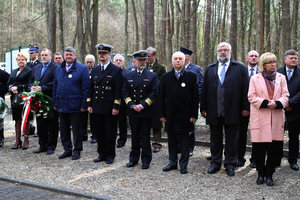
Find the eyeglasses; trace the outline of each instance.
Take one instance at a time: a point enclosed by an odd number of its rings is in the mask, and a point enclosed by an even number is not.
[[[276,64],[278,62],[276,61],[270,61],[268,62],[263,63],[265,64]]]
[[[227,49],[221,49],[219,50],[216,51],[220,53],[223,52],[229,52],[231,50]]]

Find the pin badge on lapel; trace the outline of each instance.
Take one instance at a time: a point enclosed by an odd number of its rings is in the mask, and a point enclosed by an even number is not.
[[[184,87],[187,85],[184,83],[182,83],[181,86]]]
[[[72,74],[70,74],[69,73],[68,78],[72,78]]]
[[[276,84],[279,85],[279,80],[276,80]]]

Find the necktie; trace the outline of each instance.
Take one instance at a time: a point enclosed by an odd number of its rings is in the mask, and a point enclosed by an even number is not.
[[[41,72],[40,78],[41,77],[42,77],[43,74],[47,67],[48,66],[44,66]]]
[[[104,65],[101,65],[101,70],[103,73],[104,69]]]
[[[180,77],[180,72],[176,72],[176,76],[178,80]]]
[[[226,64],[223,64],[223,66],[222,70],[220,74],[221,78],[220,82],[221,82],[222,85],[225,79],[226,68]]]
[[[254,69],[253,68],[249,69],[251,70],[249,78],[251,78],[254,74]]]
[[[138,72],[138,76],[141,76],[141,72]]]
[[[287,76],[288,78],[289,81],[291,77],[291,75],[292,69],[291,71],[289,68]]]
[[[69,64],[67,64],[66,69],[67,73],[69,69]]]

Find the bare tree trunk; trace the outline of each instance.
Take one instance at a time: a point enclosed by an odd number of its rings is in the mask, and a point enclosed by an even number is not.
[[[9,43],[9,47],[13,46],[12,45],[13,35],[13,26],[14,28],[13,23],[14,25],[13,16],[14,12],[13,7],[14,9],[13,4],[14,6],[14,2],[15,1],[11,0],[11,13],[10,20],[11,24],[10,22],[11,27],[9,28],[11,28],[10,33]]]
[[[143,47],[145,50],[148,46],[149,40],[149,26],[148,11],[148,0],[144,0],[144,24],[143,31],[144,29],[143,38]]]
[[[98,0],[94,0],[92,5],[91,10],[93,13],[92,23],[91,40],[91,46],[90,53],[94,55],[97,61],[98,56],[97,55],[97,49],[95,47],[97,43],[98,39],[98,4],[99,6]]]
[[[282,46],[284,50],[285,51],[291,48],[291,38],[290,15],[290,1],[282,0],[282,20],[283,24],[282,31],[282,40],[283,44]]]
[[[262,54],[264,51],[264,34],[263,17],[263,0],[256,0],[256,33],[256,44],[258,45],[257,49],[260,54]]]
[[[161,28],[161,45],[160,43],[161,57],[160,55],[161,60],[159,61],[164,62],[166,61],[166,34],[167,30],[166,29],[168,10],[168,5],[167,7],[168,1],[166,0],[162,0],[162,11]]]
[[[266,9],[265,7],[266,13],[266,17],[265,24],[266,22],[265,28],[266,26],[266,51],[269,52],[271,51],[270,33],[270,0],[266,0]]]
[[[299,0],[294,0],[294,4],[293,19],[293,40],[292,38],[293,42],[293,49],[296,50],[298,49],[297,41],[298,27],[298,20],[299,22],[298,18],[299,18],[298,14],[299,2],[300,4]]]
[[[125,46],[124,51],[125,65],[124,63],[125,68],[127,68],[127,64],[128,58],[127,59],[128,49],[128,41],[129,43],[128,38],[128,0],[125,0]]]
[[[77,34],[78,50],[77,57],[80,62],[83,62],[85,54],[85,45],[84,41],[85,41],[83,29],[83,14],[82,5],[83,7],[81,0],[80,0],[76,2],[77,14]]]
[[[62,0],[58,0],[58,7],[59,23],[59,31],[60,45],[60,49],[61,53],[63,51],[65,46],[64,43],[64,31],[63,16],[63,7],[62,9],[63,5]]]
[[[173,0],[170,0],[170,3],[168,4],[167,27],[167,57],[166,55],[167,61],[167,71],[171,71],[173,67],[172,66],[171,61],[171,57],[173,52],[172,45],[172,39],[174,35],[174,17],[175,19],[174,12],[174,4]],[[171,17],[170,14],[170,10],[171,12]]]
[[[48,47],[52,52],[56,52],[56,0],[50,0],[49,10],[48,27]]]
[[[223,14],[222,29],[221,33],[222,35],[221,39],[222,41],[226,41],[227,36],[226,31],[226,22],[227,8],[228,0],[225,0]]]
[[[204,69],[209,63],[209,59],[208,61],[209,56],[210,40],[210,34],[211,16],[211,0],[206,0],[206,15],[205,22],[204,39],[204,46],[203,61],[203,65]]]
[[[133,9],[134,20],[135,24],[135,34],[136,38],[134,39],[136,39],[135,44],[135,51],[138,51],[139,49],[139,41],[140,43],[139,38],[139,29],[137,15],[135,4],[135,2],[134,2],[135,0],[131,0],[132,5]]]
[[[237,59],[237,1],[233,0],[231,2],[231,21],[230,38],[230,43],[232,47],[232,57],[235,59]]]
[[[191,48],[189,47],[190,41],[190,13],[191,15],[190,8],[191,0],[185,0],[185,18],[186,16],[185,25],[185,29],[184,40],[184,44],[187,48]]]
[[[244,63],[245,59],[245,33],[244,16],[244,11],[243,0],[240,0],[240,28],[241,26],[240,43],[242,45],[238,45],[240,46],[240,58]]]
[[[148,20],[149,24],[149,28],[148,29],[149,33],[148,38],[149,36],[148,44],[149,42],[148,46],[156,47],[155,46],[155,34],[154,17],[154,0],[148,0],[148,2],[149,2],[147,7],[148,9],[148,17],[147,17],[149,21]]]
[[[82,0],[82,4],[84,5],[85,11],[85,35],[84,33],[85,39],[85,43],[87,50],[90,45],[91,41],[91,3],[90,1],[92,0],[86,0],[86,4],[84,0]],[[86,51],[85,54],[87,53]]]
[[[193,26],[192,35],[192,49],[194,53],[193,58],[193,63],[197,63],[197,57],[198,59],[197,50],[197,26],[198,28],[197,23],[197,10],[198,6],[197,4],[197,0],[193,0],[193,10],[195,10],[195,13],[193,15],[193,23],[192,28]]]
[[[179,1],[177,0],[175,0],[176,10],[175,12],[179,14],[176,15],[176,26],[173,27],[176,27],[176,31],[175,35],[176,37],[175,46],[178,47],[180,45],[179,42],[181,40],[181,36],[180,31],[181,22],[180,18],[182,10],[180,8]],[[175,13],[174,16],[173,20],[175,20]],[[172,6],[171,3],[170,5]]]

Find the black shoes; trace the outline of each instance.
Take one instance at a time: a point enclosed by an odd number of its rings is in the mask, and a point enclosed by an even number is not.
[[[112,164],[114,160],[115,159],[106,159],[106,164]]]
[[[97,139],[93,139],[92,137],[91,142],[92,143],[97,143]]]
[[[38,154],[39,153],[46,152],[48,150],[44,149],[39,148],[39,149],[32,152]]]
[[[142,169],[148,169],[149,168],[149,164],[143,164],[142,167]]]
[[[35,136],[33,137],[39,137],[39,134],[37,133],[33,135]]]
[[[47,155],[49,155],[54,154],[54,150],[48,150],[46,154]]]
[[[117,144],[117,148],[120,148],[124,146],[126,144]]]
[[[210,167],[208,171],[209,174],[213,174],[219,171],[220,169],[221,168]]]
[[[1,148],[4,144],[4,140],[2,139],[0,139],[0,146]]]
[[[72,155],[72,160],[76,160],[80,158],[80,154],[78,153],[74,153],[74,155]]]
[[[82,139],[82,141],[87,141],[88,139],[88,137],[87,136],[83,136]]]
[[[267,181],[266,181],[268,186],[273,186],[274,185],[274,181],[273,181],[272,177],[267,177]]]
[[[186,167],[182,167],[180,171],[181,174],[186,174],[187,172],[187,168]]]
[[[240,160],[236,163],[236,167],[243,167],[245,163],[245,161]]]
[[[291,169],[294,170],[298,171],[299,170],[299,166],[295,163],[294,164],[290,164]]]
[[[19,141],[18,145],[16,142],[15,144],[12,148],[11,146],[11,149],[17,149],[22,147],[22,141]]]
[[[127,163],[126,167],[130,168],[128,167],[134,167],[137,163],[136,163],[131,162]]]
[[[106,158],[99,157],[93,160],[95,162],[101,162],[106,160]]]
[[[193,156],[193,152],[189,152],[189,157]]]
[[[169,165],[171,164],[167,165],[167,166],[163,168],[163,171],[169,171],[177,169],[177,165]]]
[[[210,161],[211,159],[212,161],[212,156],[207,156],[206,159]]]
[[[233,169],[226,169],[227,175],[230,176],[234,176],[235,174],[235,170]]]
[[[257,179],[256,183],[259,185],[264,183],[264,176],[259,176]]]
[[[252,163],[251,161],[250,167],[252,168],[256,168],[256,162],[254,160]]]
[[[71,157],[72,156],[72,152],[70,151],[71,152],[66,152],[66,151],[61,155],[60,154],[59,159],[65,159],[63,158]]]

